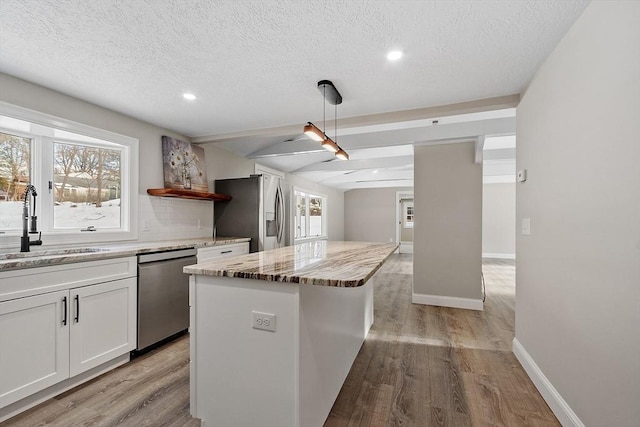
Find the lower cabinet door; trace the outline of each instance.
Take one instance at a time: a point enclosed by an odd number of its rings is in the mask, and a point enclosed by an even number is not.
[[[136,347],[136,318],[137,278],[128,278],[100,284],[77,288],[70,290],[70,375],[73,376],[100,365],[114,358],[127,353]]]
[[[7,301],[0,303],[0,407],[4,407],[69,377],[69,320],[68,316],[69,292],[66,290]]]

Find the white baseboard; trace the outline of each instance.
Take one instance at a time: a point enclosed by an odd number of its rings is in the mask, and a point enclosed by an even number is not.
[[[454,297],[430,295],[412,293],[412,303],[437,306],[475,310],[482,311],[483,309],[483,303],[481,299],[474,299]]]
[[[564,427],[586,427],[583,423],[562,397],[528,353],[520,343],[516,337],[513,341],[513,352],[534,384],[557,418]]]
[[[485,258],[510,259],[515,259],[516,255],[512,253],[482,253],[482,257]]]

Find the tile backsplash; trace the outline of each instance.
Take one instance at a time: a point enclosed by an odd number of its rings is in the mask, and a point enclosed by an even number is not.
[[[140,241],[148,241],[167,240],[187,238],[211,237],[213,233],[213,202],[185,199],[157,197],[143,195],[139,196],[138,216],[138,235]]]

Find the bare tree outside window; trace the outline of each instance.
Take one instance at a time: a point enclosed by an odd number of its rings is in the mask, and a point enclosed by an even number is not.
[[[22,205],[21,203],[22,195],[27,185],[29,185],[31,180],[30,173],[30,164],[32,139],[15,135],[0,132],[0,230],[18,230],[22,227],[21,220]]]
[[[15,201],[20,199],[25,187],[30,183],[30,175],[29,171],[30,157],[31,139],[14,135],[4,133],[0,133],[0,192],[0,201]]]
[[[56,209],[54,213],[54,227],[78,227],[85,224],[78,224],[77,214],[73,220],[68,214],[68,208],[93,208],[86,216],[78,218],[88,225],[105,228],[120,227],[120,214],[121,154],[118,150],[55,142],[54,147],[54,172],[55,202],[56,206],[62,206],[66,209]]]

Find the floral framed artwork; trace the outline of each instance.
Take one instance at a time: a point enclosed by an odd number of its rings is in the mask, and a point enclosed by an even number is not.
[[[206,174],[206,164],[204,158],[204,149],[196,145],[167,136],[162,136],[163,164],[164,184],[165,188],[171,188],[188,190],[202,192],[208,192],[208,186]]]

